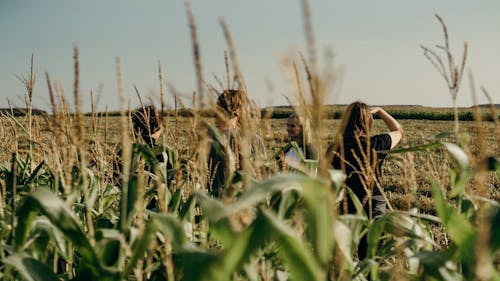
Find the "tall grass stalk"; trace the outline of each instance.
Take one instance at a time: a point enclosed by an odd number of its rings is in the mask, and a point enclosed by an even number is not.
[[[455,61],[455,59],[450,47],[447,27],[444,21],[437,13],[436,16],[443,30],[444,40],[444,45],[436,45],[436,51],[424,46],[420,46],[424,52],[424,55],[428,60],[439,72],[447,84],[452,100],[452,105],[454,109],[455,123],[454,130],[458,138],[459,130],[459,123],[457,103],[457,96],[461,85],[466,63],[468,46],[466,42],[464,43],[462,57],[458,65]],[[447,66],[444,61],[437,51],[444,51],[446,58]]]
[[[193,49],[193,54],[195,70],[197,81],[198,108],[193,105],[193,109],[196,108],[203,110],[205,106],[204,96],[203,79],[202,69],[201,56],[200,49],[198,41],[196,25],[194,16],[189,1],[185,1],[185,7],[188,19],[189,27],[191,34],[191,41]]]
[[[121,185],[122,185],[120,204],[120,230],[123,235],[127,230],[127,216],[128,188],[130,174],[131,142],[128,127],[128,116],[126,112],[127,104],[125,97],[124,91],[122,70],[120,58],[116,57],[116,63],[117,81],[119,100],[120,98],[120,124],[121,134],[120,138],[121,150],[122,151],[120,156],[122,165],[121,169],[122,179]]]

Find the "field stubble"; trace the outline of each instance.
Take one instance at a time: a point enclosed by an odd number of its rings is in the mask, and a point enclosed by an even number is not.
[[[445,151],[439,148],[434,148],[420,151],[392,154],[386,159],[383,172],[382,185],[390,202],[394,209],[405,210],[416,208],[425,213],[435,214],[433,206],[430,189],[430,183],[435,182],[444,187],[449,187],[449,172],[450,162]],[[89,152],[93,144],[100,143],[100,151],[92,152],[105,156],[116,152],[119,148],[120,131],[119,126],[119,117],[97,118],[98,122],[92,128],[92,120],[89,116],[84,119],[87,128],[85,138],[89,145]],[[166,144],[178,152],[180,157],[189,157],[196,148],[196,140],[197,134],[192,117],[181,117],[177,118],[167,117],[166,128],[163,133]],[[399,147],[409,147],[431,143],[436,135],[450,130],[453,126],[453,121],[417,120],[400,120],[405,132],[405,136]],[[264,138],[268,154],[271,155],[287,143],[286,119],[261,119],[260,133]],[[460,125],[461,131],[468,133],[470,137],[469,153],[477,153],[476,144],[479,138],[486,142],[491,154],[498,150],[498,144],[495,140],[495,124],[491,122],[482,123],[484,133],[478,135],[476,122],[461,121]],[[21,132],[14,133],[13,129],[8,128],[15,124],[4,118],[1,134],[4,145],[0,155],[2,163],[8,161],[10,155],[9,151],[28,151],[28,142]],[[44,158],[45,150],[52,150],[54,143],[53,135],[50,129],[42,124],[46,123],[43,119],[39,119],[34,127],[36,142],[40,148],[33,151],[33,160]],[[492,173],[488,177],[486,190],[481,190],[483,196],[500,202],[500,182],[496,174]],[[338,128],[340,120],[328,119],[324,124],[322,144],[324,149],[332,139]],[[384,126],[380,120],[375,120],[373,133],[383,133]],[[206,123],[212,123],[213,119],[205,118]],[[13,138],[18,138],[18,141],[7,141]],[[475,189],[468,192],[477,193]]]
[[[429,150],[410,152],[390,155],[386,160],[383,173],[382,184],[392,205],[395,209],[406,210],[413,208],[417,208],[426,213],[433,213],[432,202],[430,195],[430,184],[433,180],[443,186],[449,186],[449,172],[450,162],[445,151],[439,148],[427,149]],[[179,152],[180,157],[188,157],[196,148],[196,132],[192,118],[187,117],[167,118],[166,129],[163,134],[167,145]],[[450,130],[453,125],[453,121],[417,120],[400,120],[405,132],[405,136],[399,147],[409,147],[431,143],[436,135]],[[104,147],[102,153],[113,153],[118,149],[120,136],[119,117],[101,118],[93,130],[92,125],[92,118],[86,117],[85,122],[87,128],[85,137],[90,145],[98,140]],[[261,119],[260,133],[264,138],[268,154],[271,155],[287,143],[286,119]],[[470,134],[470,153],[477,153],[475,143],[478,137],[484,138],[493,155],[498,145],[494,137],[495,123],[485,121],[482,125],[487,135],[479,136],[475,132],[477,127],[475,122],[461,121],[460,126],[461,130]],[[4,145],[0,155],[2,162],[8,161],[10,155],[9,151],[26,151],[28,147],[26,138],[18,132],[15,135],[13,130],[6,126],[8,122],[4,120],[1,133]],[[43,119],[39,119],[34,128],[36,140],[40,147],[32,157],[43,159],[44,149],[50,149],[53,144],[53,136]],[[323,150],[332,139],[338,128],[340,120],[327,119],[324,124],[323,137]],[[496,201],[500,201],[499,180],[493,173],[488,177],[488,187],[484,196]],[[373,133],[383,133],[384,126],[380,120],[375,120]],[[204,118],[208,123],[212,123],[212,118]],[[7,141],[13,138],[19,138],[19,141]]]

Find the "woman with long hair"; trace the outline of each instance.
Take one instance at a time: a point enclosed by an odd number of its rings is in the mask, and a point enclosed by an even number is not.
[[[380,178],[382,165],[388,150],[393,149],[400,141],[403,134],[403,130],[399,122],[383,109],[380,107],[375,107],[369,108],[365,103],[357,101],[348,106],[342,119],[339,131],[334,142],[327,151],[327,156],[331,161],[332,168],[342,170],[346,176],[345,184],[354,192],[362,204],[365,212],[371,218],[385,213],[387,204],[381,191]],[[384,122],[387,127],[388,131],[382,134],[372,135],[371,130],[373,122],[373,116],[377,116]],[[347,205],[344,205],[341,211],[354,214],[356,210],[352,200],[347,197]],[[366,241],[363,239],[360,243],[358,251],[358,255],[362,260],[366,253]]]

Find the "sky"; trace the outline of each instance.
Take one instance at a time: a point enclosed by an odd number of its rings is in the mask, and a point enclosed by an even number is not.
[[[49,73],[52,82],[59,81],[69,103],[73,104],[73,49],[78,47],[80,68],[79,87],[84,111],[90,111],[90,91],[95,95],[96,110],[117,110],[121,107],[117,84],[116,57],[121,59],[125,97],[132,107],[139,106],[134,84],[144,98],[159,100],[160,84],[158,77],[158,64],[162,67],[165,82],[173,87],[166,87],[167,106],[173,107],[173,88],[188,107],[197,85],[192,45],[184,1],[177,0],[0,0],[0,107],[7,107],[9,101],[16,106],[24,106],[25,90],[18,78],[29,74],[30,58],[33,53],[36,82],[33,97],[34,108],[49,110],[50,104],[45,72]],[[333,68],[335,78],[333,89],[326,98],[326,104],[344,104],[359,100],[374,105],[405,104],[444,107],[452,106],[452,101],[445,81],[425,57],[420,46],[433,47],[443,43],[443,32],[434,14],[439,14],[447,24],[453,54],[460,59],[464,42],[469,46],[465,76],[457,100],[459,106],[473,106],[469,72],[473,77],[476,89],[481,86],[487,89],[494,103],[500,103],[500,0],[425,0],[415,1],[393,0],[310,0],[313,32],[320,66]],[[231,32],[250,98],[261,106],[289,104],[286,97],[293,95],[282,58],[296,56],[298,52],[307,53],[300,0],[190,0],[196,23],[204,81],[221,91],[215,77],[225,78],[224,50],[229,50],[219,21],[223,17]],[[481,91],[477,90],[478,103],[488,103]],[[334,53],[333,61],[326,60],[324,54],[328,50]]]

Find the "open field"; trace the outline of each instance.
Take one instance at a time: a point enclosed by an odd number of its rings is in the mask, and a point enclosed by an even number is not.
[[[391,202],[395,209],[404,210],[416,208],[423,212],[434,214],[430,190],[430,182],[435,181],[447,186],[449,182],[448,172],[450,165],[446,152],[441,148],[434,148],[426,150],[392,155],[386,161],[384,168],[383,185]],[[183,157],[189,157],[196,149],[196,130],[194,126],[195,119],[188,117],[180,117],[176,119],[171,116],[166,118],[166,126],[164,137],[165,144],[175,149]],[[449,132],[453,126],[454,121],[432,120],[399,120],[405,131],[405,136],[398,148],[418,146],[433,142],[436,135],[445,132]],[[94,120],[90,117],[84,117],[85,129],[85,138],[91,152],[91,143],[100,142],[107,145],[108,153],[116,153],[120,146],[120,132],[119,117],[98,118]],[[471,146],[468,152],[473,155],[478,154],[476,142],[485,141],[491,155],[497,154],[500,149],[500,145],[497,140],[499,128],[492,122],[481,122],[481,132],[478,132],[478,124],[473,121],[460,121],[461,131],[470,135]],[[287,143],[286,119],[261,119],[260,133],[264,138],[268,156],[272,155]],[[11,156],[12,151],[20,150],[20,155],[27,153],[28,145],[27,139],[22,137],[22,132],[16,141],[7,141],[0,152],[0,162],[7,163]],[[491,173],[486,189],[480,191],[482,195],[495,201],[500,201],[500,180]],[[44,119],[39,118],[37,137],[40,147],[50,146],[52,135]],[[322,142],[323,150],[332,139],[339,125],[340,120],[334,119],[325,120]],[[14,136],[9,133],[15,130],[9,127],[4,120],[1,135],[2,140],[12,140]],[[379,119],[374,122],[374,133],[383,133],[384,125]],[[42,161],[46,152],[36,150],[33,155],[34,160]],[[212,118],[201,117],[208,122],[213,123]],[[270,159],[271,166],[276,163]]]
[[[406,134],[398,149],[410,148],[409,152],[391,154],[385,164],[381,183],[393,211],[373,220],[367,214],[341,215],[335,210],[345,191],[327,178],[304,174],[282,174],[270,156],[286,144],[285,119],[252,119],[252,128],[264,138],[267,152],[267,159],[254,159],[245,172],[252,176],[247,184],[235,176],[230,197],[219,199],[207,197],[206,178],[201,161],[204,123],[213,124],[213,119],[169,116],[165,119],[161,142],[174,151],[174,169],[165,171],[165,166],[151,160],[151,152],[136,145],[128,118],[60,114],[58,118],[38,116],[15,117],[4,115],[0,118],[0,164],[1,204],[0,209],[3,270],[13,278],[19,274],[57,274],[66,280],[77,276],[91,276],[95,280],[137,279],[182,280],[268,280],[282,273],[300,280],[324,280],[326,275],[335,280],[351,280],[353,275],[376,274],[363,265],[370,259],[381,271],[380,279],[389,280],[394,273],[409,281],[416,278],[404,251],[427,252],[447,260],[448,251],[473,251],[476,255],[491,258],[490,269],[498,272],[500,257],[496,246],[481,248],[476,244],[489,238],[497,246],[499,187],[499,125],[493,122],[460,121],[458,140],[451,131],[454,121],[418,120],[400,120]],[[387,241],[384,247],[371,246],[374,254],[359,262],[354,256],[360,236],[367,232],[371,239]],[[320,135],[322,150],[332,139],[341,121],[335,119],[323,119]],[[448,266],[421,258],[418,267],[429,276],[443,277],[428,268]],[[115,175],[116,159],[131,159],[130,174]],[[373,134],[384,132],[382,120],[375,120]],[[154,212],[145,208],[153,197],[158,204]],[[21,271],[25,263],[35,264],[39,270]],[[277,194],[284,196],[277,207],[270,199]],[[466,272],[454,272],[455,276],[474,274],[469,266]],[[129,158],[122,155],[127,147],[134,147]],[[487,232],[482,232],[477,219],[482,219]],[[395,243],[409,243],[403,252]],[[128,179],[127,189],[122,188],[121,179]],[[483,208],[485,214],[469,215]],[[232,247],[233,243],[240,243],[243,248]],[[234,254],[238,256],[236,263],[231,263]],[[193,248],[200,253],[193,258]],[[474,264],[474,259],[460,261]],[[298,258],[302,266],[293,265]]]

